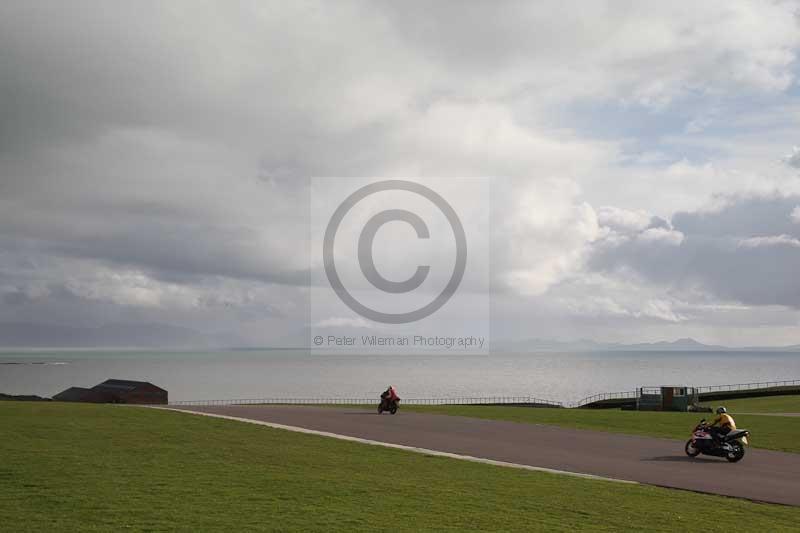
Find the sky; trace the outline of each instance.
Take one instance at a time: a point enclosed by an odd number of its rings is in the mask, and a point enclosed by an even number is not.
[[[87,2],[7,1],[0,3],[0,322],[95,327],[105,324],[171,324],[222,336],[237,345],[276,345],[302,341],[309,318],[309,295],[325,285],[313,273],[321,261],[307,241],[314,177],[407,178],[423,179],[492,178],[492,193],[466,217],[490,216],[487,233],[473,252],[488,264],[492,337],[507,339],[543,338],[638,342],[687,337],[730,346],[800,344],[800,2],[614,2]],[[333,309],[317,323],[370,326]],[[384,265],[404,251],[385,249]]]

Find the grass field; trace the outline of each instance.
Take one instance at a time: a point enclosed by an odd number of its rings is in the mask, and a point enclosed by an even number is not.
[[[624,411],[617,409],[561,409],[494,406],[406,406],[400,408],[408,410],[520,422],[553,425],[565,427],[679,439],[688,439],[692,428],[703,417],[712,418],[716,415],[705,413],[655,412]],[[753,447],[800,453],[800,417],[781,417],[750,415],[738,415],[731,406],[731,411],[738,427],[748,429],[752,432],[751,440]],[[734,404],[726,402],[726,406]]]
[[[740,412],[745,413],[800,413],[800,395],[784,395],[782,396],[772,396],[731,400],[727,400],[704,404],[714,408],[720,405],[724,405],[732,413]]]
[[[285,531],[435,530],[548,531],[647,529],[653,531],[689,530],[713,517],[714,527],[774,531],[795,529],[800,521],[800,509],[637,485],[629,485],[495,467],[287,432],[244,423],[134,407],[48,403],[0,402],[0,531],[208,531],[280,530]]]

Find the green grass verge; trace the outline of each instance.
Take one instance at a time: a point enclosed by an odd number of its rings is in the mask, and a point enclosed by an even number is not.
[[[711,407],[716,407],[723,404],[730,412],[757,413],[800,413],[800,395],[784,395],[780,396],[773,396],[727,400],[722,400],[715,402],[704,402],[704,405]]]
[[[681,439],[688,439],[695,424],[703,417],[712,418],[716,415],[705,413],[655,412],[624,411],[617,409],[561,409],[496,406],[413,406],[405,405],[400,408],[405,410],[520,422],[639,435]],[[800,449],[800,417],[781,417],[750,415],[737,415],[735,410],[731,410],[738,427],[752,431],[751,442],[754,447],[799,453]]]
[[[7,402],[0,405],[0,528],[4,531],[243,531],[247,530],[284,531],[451,531],[474,530],[509,531],[549,531],[646,529],[652,531],[689,530],[712,519],[715,529],[749,529],[757,531],[795,530],[800,520],[800,509],[653,487],[622,484],[502,468],[288,432],[239,422],[124,406]]]

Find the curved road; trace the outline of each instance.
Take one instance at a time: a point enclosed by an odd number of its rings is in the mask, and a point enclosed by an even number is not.
[[[540,425],[442,415],[402,412],[394,416],[353,408],[283,406],[190,406],[180,410],[219,414],[281,424],[343,435],[488,459],[633,481],[666,487],[677,488],[790,505],[800,505],[800,454],[748,449],[745,457],[740,463],[732,464],[721,458],[702,456],[692,460],[683,453],[684,441],[623,435]]]

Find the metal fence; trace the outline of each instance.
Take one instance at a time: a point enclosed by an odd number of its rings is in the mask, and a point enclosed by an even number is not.
[[[528,396],[459,397],[455,398],[405,398],[400,401],[406,405],[528,405],[550,407],[580,407],[606,400],[634,400],[639,398],[639,388],[638,390],[603,393],[592,395],[575,402],[565,403]],[[272,398],[228,399],[181,401],[170,402],[170,405],[181,406],[247,405],[372,405],[378,402],[378,394],[368,398]],[[787,387],[800,387],[800,379],[779,381],[760,382],[694,387],[699,394],[715,392],[728,392]]]
[[[719,385],[697,387],[693,387],[698,394],[717,392],[732,392],[765,389],[772,389],[784,387],[800,387],[800,380],[784,380],[780,381],[759,382]],[[627,391],[596,394],[585,398],[579,401],[567,404],[568,407],[582,407],[597,402],[616,399],[638,399],[640,390],[644,390],[647,393],[660,394],[660,388],[656,387],[641,387],[633,391]]]
[[[622,391],[618,392],[602,393],[593,395],[569,404],[570,407],[581,407],[589,404],[606,400],[617,399],[635,399],[639,396],[637,391]]]
[[[176,401],[169,403],[175,406],[257,405],[376,405],[379,401],[378,396],[370,398],[265,398]],[[553,407],[564,407],[561,402],[541,399],[529,396],[497,396],[493,397],[427,398],[401,398],[401,405],[533,405]]]
[[[757,389],[765,389],[783,387],[800,387],[800,380],[786,380],[782,381],[758,382],[751,383],[721,385],[697,387],[698,393],[737,391],[741,391]]]

